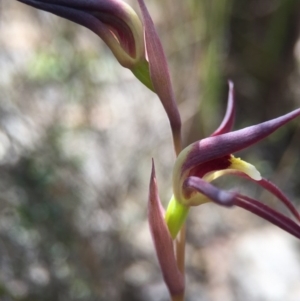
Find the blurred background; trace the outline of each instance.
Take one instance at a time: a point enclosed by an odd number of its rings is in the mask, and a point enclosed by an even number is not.
[[[170,129],[165,113],[157,97],[135,79],[131,72],[121,67],[101,40],[89,30],[65,20],[29,7],[16,1],[1,0],[0,5],[0,285],[0,301],[100,300],[163,301],[169,298],[154,253],[146,218],[146,210],[151,158],[155,159],[160,196],[166,206],[171,194],[171,176],[174,159]],[[174,87],[183,121],[185,145],[209,135],[219,125],[225,111],[227,96],[227,78],[235,82],[237,105],[236,129],[276,117],[300,106],[300,42],[299,38],[300,2],[296,0],[199,0],[173,1],[146,0],[148,7],[158,30],[168,58]],[[186,301],[300,301],[300,243],[290,235],[241,209],[220,208],[212,203],[192,209],[188,221],[186,256],[187,274]],[[291,123],[260,143],[238,154],[258,168],[264,177],[269,178],[282,188],[295,204],[300,205],[300,120]],[[222,188],[233,188],[259,199],[281,211],[287,213],[269,194],[243,180],[228,177],[217,182]],[[127,1],[138,11],[136,1]]]

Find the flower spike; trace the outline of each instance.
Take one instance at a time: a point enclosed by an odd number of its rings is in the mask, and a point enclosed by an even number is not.
[[[161,101],[168,116],[172,131],[175,149],[177,156],[181,150],[181,121],[178,109],[176,104],[175,97],[172,86],[169,71],[165,54],[157,33],[150,15],[144,2],[144,0],[138,0],[139,5],[142,13],[144,23],[145,31],[145,38],[146,48],[149,64],[150,70],[150,74],[154,89]]]
[[[184,290],[184,278],[178,269],[176,262],[173,244],[169,231],[164,219],[164,211],[159,198],[156,180],[154,163],[152,160],[152,169],[149,190],[148,215],[148,219],[152,237],[163,276],[165,282],[170,292],[171,296],[175,296],[183,294]]]

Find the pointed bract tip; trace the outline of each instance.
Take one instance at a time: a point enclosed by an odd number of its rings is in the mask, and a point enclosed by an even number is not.
[[[154,177],[155,177],[155,165],[153,157],[151,160],[152,164],[151,174],[151,178]]]

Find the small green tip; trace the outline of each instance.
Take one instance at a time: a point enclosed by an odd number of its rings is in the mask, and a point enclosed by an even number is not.
[[[135,76],[138,79],[148,88],[152,91],[155,92],[154,89],[151,79],[150,74],[149,65],[147,61],[146,60],[142,60],[131,69],[132,72]]]
[[[173,195],[170,201],[166,212],[165,219],[166,222],[170,233],[172,238],[175,239],[177,235],[185,221],[189,211],[189,207],[183,205],[176,200],[174,196]]]

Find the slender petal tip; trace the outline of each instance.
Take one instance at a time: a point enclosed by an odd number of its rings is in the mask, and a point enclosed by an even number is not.
[[[254,214],[266,220],[284,230],[294,236],[300,239],[300,226],[289,218],[269,207],[261,203],[256,200],[243,195],[238,195],[235,199],[235,205],[253,213]]]
[[[229,89],[228,94],[227,107],[225,115],[223,119],[223,120],[218,128],[211,136],[217,136],[231,131],[233,127],[235,118],[235,103],[234,90],[234,86],[233,82],[229,80],[228,83]]]

